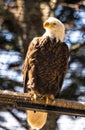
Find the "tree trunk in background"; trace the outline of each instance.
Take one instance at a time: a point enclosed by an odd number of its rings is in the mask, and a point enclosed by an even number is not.
[[[45,126],[40,130],[56,130],[56,125],[57,125],[56,121],[57,115],[55,113],[51,112],[48,113],[48,118],[46,123]]]
[[[37,36],[41,36],[43,34],[44,30],[42,24],[43,26],[43,21],[48,17],[50,9],[48,5],[46,4],[48,3],[42,2],[40,3],[39,1],[35,0],[36,1],[32,0],[25,0],[24,2],[19,0],[17,0],[18,6],[22,6],[20,8],[22,7],[23,18],[22,19],[20,15],[18,18],[19,22],[23,30],[22,35],[21,35],[23,38],[22,37],[23,41],[24,54],[26,54],[27,49],[29,44],[33,37]],[[48,115],[48,119],[46,124],[44,128],[41,129],[43,130],[55,130],[56,126],[56,115],[53,113],[51,113]],[[46,8],[46,9],[43,8],[47,7]]]
[[[12,30],[15,30],[15,32],[14,32],[16,36],[16,41],[19,45],[21,49],[21,53],[22,52],[24,57],[25,57],[28,46],[30,42],[33,38],[33,37],[40,36],[42,35],[44,31],[43,26],[43,21],[47,19],[49,17],[47,16],[53,15],[51,16],[55,15],[52,13],[55,13],[51,10],[51,6],[52,2],[50,4],[50,0],[49,0],[45,2],[43,2],[43,0],[38,1],[36,0],[16,0],[16,3],[15,1],[14,7],[11,7],[10,3],[5,10],[4,17],[4,19],[6,19],[10,20],[13,24],[13,29],[11,26]],[[55,6],[55,3],[54,4]]]

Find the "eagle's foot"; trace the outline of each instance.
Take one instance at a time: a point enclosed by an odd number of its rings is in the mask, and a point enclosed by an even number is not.
[[[32,100],[36,100],[37,97],[35,92],[31,90],[31,93],[30,91],[29,95],[31,99]]]
[[[45,95],[45,101],[46,99],[45,103],[48,104],[49,102],[53,102],[54,100],[54,96],[52,95]]]
[[[50,103],[49,102],[49,98],[50,97],[46,96],[46,104]]]

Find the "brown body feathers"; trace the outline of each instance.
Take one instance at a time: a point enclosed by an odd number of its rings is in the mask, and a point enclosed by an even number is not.
[[[36,91],[40,94],[42,95],[46,94],[50,95],[51,94],[55,96],[60,93],[60,88],[61,90],[62,85],[66,72],[68,65],[68,49],[67,45],[63,42],[58,41],[57,43],[56,38],[44,37],[38,37],[33,39],[28,48],[28,49],[26,57],[24,64],[23,70],[24,80],[25,92],[32,91],[30,90]]]

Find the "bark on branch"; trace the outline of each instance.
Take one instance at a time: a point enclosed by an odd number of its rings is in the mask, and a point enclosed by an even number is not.
[[[13,108],[13,106],[19,109],[23,109],[25,110],[30,109],[34,110],[43,111],[50,112],[48,111],[55,112],[57,114],[59,114],[72,115],[85,117],[85,102],[79,102],[67,100],[62,99],[58,99],[53,102],[51,101],[47,103],[49,104],[46,104],[44,100],[37,99],[36,101],[31,101],[30,99],[30,95],[29,97],[28,93],[23,93],[15,92],[4,90],[5,91],[0,90],[0,104],[7,105],[11,105]]]
[[[78,51],[81,47],[85,46],[85,41],[82,43],[80,43],[72,46],[69,51],[70,55],[72,52]]]

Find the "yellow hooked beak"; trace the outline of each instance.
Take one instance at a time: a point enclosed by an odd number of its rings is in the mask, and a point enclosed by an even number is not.
[[[49,27],[49,28],[52,27],[52,23],[48,22],[44,22],[43,26],[44,28]]]

